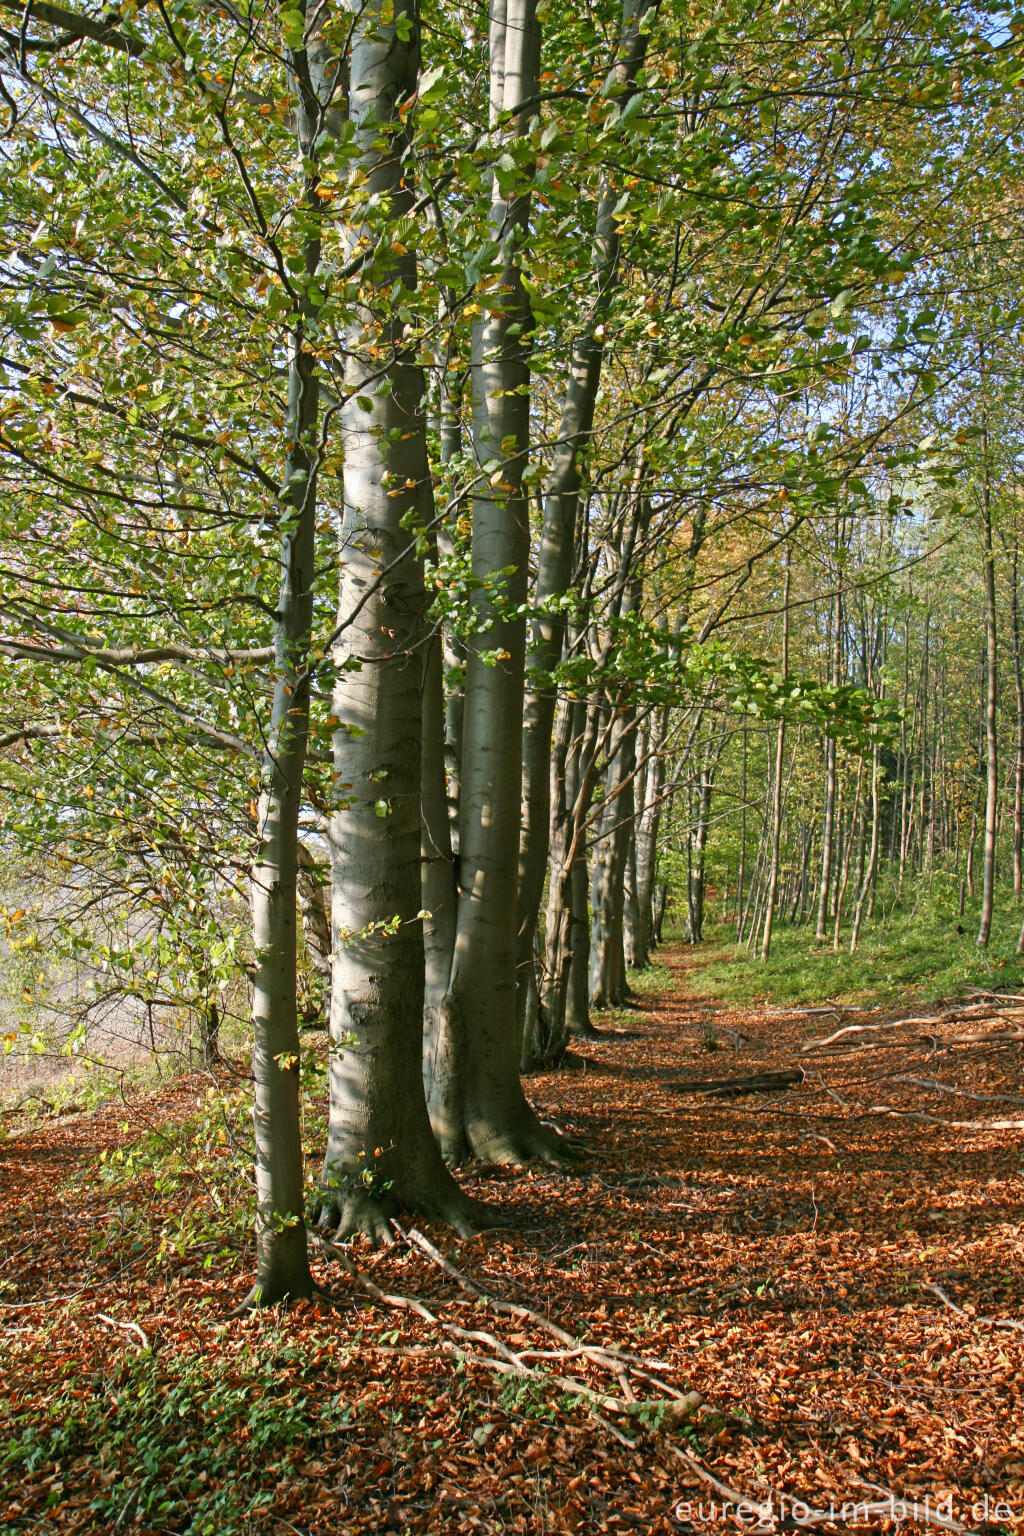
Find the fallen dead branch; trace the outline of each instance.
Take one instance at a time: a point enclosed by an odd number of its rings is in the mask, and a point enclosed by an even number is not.
[[[1000,1132],[1007,1131],[1024,1131],[1024,1120],[996,1120],[990,1121],[952,1120],[931,1115],[923,1111],[909,1110],[885,1104],[875,1104],[860,1113],[856,1118],[863,1118],[873,1115],[884,1115],[912,1119],[922,1123],[959,1130]]]
[[[95,1314],[97,1320],[114,1329],[119,1329],[136,1336],[141,1342],[139,1348],[150,1349],[150,1340],[140,1325],[132,1321],[121,1321],[101,1312]]]
[[[1024,1030],[1017,1031],[978,1033],[952,1037],[938,1042],[943,1049],[955,1045],[982,1045],[1015,1043],[1024,1042]]]
[[[986,1003],[974,1003],[948,1009],[941,1013],[927,1016],[908,1016],[894,1020],[871,1024],[848,1025],[823,1040],[811,1040],[801,1048],[804,1053],[824,1049],[853,1034],[877,1033],[908,1026],[940,1026],[969,1015],[987,1011],[987,1016],[998,1019],[1002,1016]]]
[[[732,1027],[714,1021],[704,1021],[704,1026],[711,1022],[711,1026],[716,1034],[730,1036],[737,1046],[744,1045],[756,1045],[755,1039]]]
[[[581,1350],[596,1363],[607,1366],[609,1362],[623,1364],[650,1372],[670,1368],[667,1362],[649,1359],[609,1347],[587,1345],[552,1321],[521,1303],[507,1301],[493,1296],[464,1274],[419,1231],[413,1227],[405,1231],[396,1225],[396,1230],[441,1268],[468,1294],[485,1302],[495,1310],[520,1320],[527,1320],[569,1348]],[[685,1396],[671,1388],[671,1395]]]
[[[673,1081],[666,1084],[667,1088],[677,1092],[698,1093],[708,1097],[734,1097],[752,1093],[777,1091],[802,1083],[805,1075],[802,1068],[758,1073],[746,1076],[726,1079]]]
[[[997,1328],[1015,1331],[1024,1333],[1024,1322],[1008,1319],[1001,1319],[983,1315],[971,1314],[951,1300],[942,1288],[937,1285],[929,1283],[924,1283],[921,1288],[936,1295],[945,1306],[956,1314],[970,1322],[981,1323]]]
[[[800,1049],[805,1053],[825,1048],[852,1034],[880,1032],[910,1025],[937,1025],[946,1021],[946,1016],[932,1016],[928,1017],[909,1017],[883,1023],[845,1026],[822,1041],[815,1040],[807,1043]]]
[[[995,1094],[975,1092],[929,1078],[906,1075],[893,1075],[890,1080],[896,1083],[918,1087],[941,1094],[963,1097],[974,1101],[995,1102],[1005,1102],[1024,1105],[1024,1096],[1000,1093]]]
[[[760,1013],[764,1016],[775,1018],[782,1016],[793,1019],[797,1018],[828,1014],[836,1014],[846,1012],[870,1012],[875,1010],[863,1008],[859,1005],[842,1005],[835,1003],[792,1009],[787,1007],[765,1008],[760,1009]]]
[[[460,1271],[416,1229],[398,1233],[423,1251],[469,1294],[501,1313],[526,1320],[563,1342],[567,1347],[557,1350],[517,1350],[488,1329],[465,1328],[442,1319],[420,1299],[385,1292],[351,1260],[343,1250],[322,1236],[318,1239],[324,1252],[336,1260],[372,1299],[386,1306],[413,1313],[448,1336],[432,1347],[435,1353],[457,1354],[469,1363],[502,1375],[514,1374],[556,1386],[578,1398],[619,1442],[633,1449],[636,1443],[598,1413],[597,1408],[633,1416],[642,1411],[665,1427],[676,1427],[694,1414],[705,1400],[699,1391],[682,1392],[653,1373],[656,1368],[668,1365],[609,1348],[589,1347],[532,1309],[492,1297]],[[529,1360],[563,1361],[581,1358],[613,1374],[623,1393],[622,1397],[599,1391],[579,1379],[525,1363]],[[628,1375],[657,1388],[659,1395],[638,1397],[629,1384]],[[466,1346],[486,1346],[492,1353],[486,1355]]]

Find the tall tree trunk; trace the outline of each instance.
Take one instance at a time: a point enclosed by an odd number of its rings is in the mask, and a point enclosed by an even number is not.
[[[984,557],[983,581],[986,655],[986,685],[985,702],[986,788],[982,901],[977,946],[986,947],[990,939],[994,900],[998,803],[998,756],[997,707],[998,703],[996,598],[987,418],[983,410],[982,426],[983,483],[982,488],[982,522]],[[982,373],[984,386],[984,359]]]
[[[593,1035],[589,1014],[588,978],[589,958],[589,909],[585,835],[589,821],[600,711],[578,699],[563,704],[552,762],[552,802],[549,870],[549,897],[545,924],[546,960],[540,1014],[546,1032],[547,1056],[556,1058],[570,1035]]]
[[[644,749],[649,758],[644,783],[644,791],[639,803],[636,840],[637,854],[637,896],[638,918],[637,953],[638,964],[648,964],[653,938],[655,893],[658,846],[658,834],[661,818],[665,771],[664,747],[668,728],[668,710],[658,711],[649,718],[644,735]]]
[[[535,617],[532,624],[527,665],[530,676],[547,678],[561,659],[566,617],[558,601],[570,588],[583,467],[591,436],[604,353],[604,326],[618,285],[621,238],[614,211],[621,191],[603,174],[598,191],[592,254],[592,298],[573,348],[550,471],[544,489],[543,521],[539,543]],[[521,838],[518,865],[517,976],[524,977],[529,970],[546,867],[549,824],[549,761],[556,692],[553,682],[544,682],[527,693],[523,726]],[[624,110],[645,57],[648,38],[643,27],[656,10],[657,0],[622,0],[620,34],[606,84]]]
[[[853,809],[850,818],[849,830],[843,851],[842,864],[836,894],[833,937],[833,949],[838,952],[844,902],[848,886],[853,846],[857,831],[860,815],[863,774],[863,759],[858,757],[858,762]]]
[[[1019,607],[1018,558],[1018,534],[1015,526],[1011,550],[1010,573],[1010,612],[1016,712],[1016,741],[1014,783],[1013,856],[1013,888],[1015,897],[1020,898],[1024,887],[1024,666],[1022,656]]]
[[[459,830],[466,652],[465,642],[450,623],[442,627],[444,715],[444,761],[449,822],[449,844],[457,854]],[[442,465],[450,465],[463,451],[463,401],[465,390],[465,373],[450,365],[444,371],[440,386],[440,458]],[[460,482],[453,490],[454,514],[440,520],[437,530],[438,551],[442,557],[451,558],[457,551],[457,531],[464,487]],[[445,321],[453,314],[458,302],[455,294],[447,290],[443,308]]]
[[[298,827],[309,729],[309,655],[313,615],[319,414],[319,392],[314,355],[307,341],[316,310],[307,289],[300,303],[300,316],[288,340],[287,452],[281,506],[280,578],[275,623],[275,659],[271,714],[262,763],[258,813],[259,849],[250,881],[256,963],[253,988],[253,1072],[257,1202],[256,1240],[257,1274],[246,1304],[265,1305],[287,1298],[310,1297],[314,1288],[309,1266],[305,1218],[300,1113],[297,954]],[[317,139],[337,85],[333,71],[320,70],[323,59],[315,38],[307,49],[289,53],[289,71],[294,85],[298,149],[305,163],[304,210],[315,231],[318,214]],[[318,231],[309,235],[303,252],[305,276],[312,282],[322,257]]]
[[[525,619],[529,557],[529,508],[522,481],[529,447],[531,311],[521,275],[520,252],[529,230],[531,169],[520,163],[513,188],[504,194],[495,171],[489,229],[499,254],[490,310],[474,329],[472,369],[474,451],[484,470],[472,497],[472,572],[479,583],[477,606],[480,630],[469,647],[466,678],[459,854],[461,884],[453,965],[447,1002],[464,1042],[463,1107],[442,1142],[447,1156],[458,1159],[469,1153],[498,1162],[518,1162],[535,1155],[557,1160],[562,1154],[560,1138],[540,1121],[525,1099],[519,1076],[520,1047],[516,1006],[516,933],[525,651]],[[534,0],[492,0],[489,30],[492,133],[523,140],[538,85],[540,42]],[[503,595],[512,617],[494,599],[495,571],[510,571]]]
[[[384,251],[362,275],[362,300],[348,327],[345,399],[340,411],[345,444],[344,507],[340,539],[341,585],[333,712],[335,780],[340,798],[331,820],[333,949],[331,1091],[329,1130],[319,1217],[333,1231],[389,1237],[389,1214],[400,1208],[428,1211],[465,1230],[474,1211],[446,1169],[429,1122],[422,1077],[424,947],[421,911],[421,719],[426,598],[414,534],[405,527],[410,514],[429,527],[433,513],[426,449],[423,376],[409,354],[395,289],[416,287],[415,258],[394,251],[386,234]],[[358,165],[374,217],[402,218],[413,203],[403,168],[408,139],[403,117],[416,91],[419,41],[414,0],[392,6],[373,1],[356,20],[351,50],[351,111],[357,125]],[[353,230],[352,241],[376,242],[376,229]]]
[[[637,893],[636,844],[636,828],[637,820],[635,809],[637,785],[635,780],[633,787],[634,803],[634,813],[630,816],[627,831],[627,842],[623,884],[623,941],[625,965],[627,969],[642,968],[646,963],[646,956],[641,955],[638,945],[640,921]]]
[[[736,890],[736,943],[741,942],[744,910],[743,905],[743,895],[746,853],[747,786],[748,732],[747,723],[745,719],[742,728],[741,762],[739,852]]]
[[[850,954],[856,953],[866,903],[873,884],[877,865],[879,841],[879,748],[875,745],[872,754],[871,801],[871,829],[870,852],[865,872],[856,903],[850,945]]]
[[[826,778],[823,819],[821,877],[820,881],[816,933],[816,937],[820,942],[826,938],[832,875],[836,801],[837,769],[837,749],[835,739],[830,736],[826,738]],[[842,658],[842,628],[843,606],[837,570],[837,589],[834,602],[833,619],[831,681],[833,686],[838,686],[841,680]]]
[[[766,898],[764,924],[761,948],[761,959],[766,962],[769,958],[779,879],[780,853],[783,801],[783,775],[785,736],[785,719],[780,718],[777,730],[772,816],[771,861]],[[784,677],[788,676],[789,654],[789,607],[791,584],[791,546],[786,544],[786,564],[783,595],[782,636],[782,672]]]
[[[622,1004],[628,996],[625,971],[623,917],[625,868],[633,809],[633,778],[636,748],[636,725],[632,709],[616,711],[611,733],[604,789],[604,805],[599,825],[595,848],[592,900],[593,911],[590,960],[590,1001],[593,1008],[605,1008]]]
[[[298,825],[309,724],[309,652],[313,604],[316,479],[313,454],[318,410],[311,355],[303,351],[304,326],[291,339],[289,369],[289,437],[293,444],[286,469],[276,633],[273,702],[262,767],[258,811],[259,851],[250,884],[256,963],[253,994],[253,1071],[257,1201],[257,1275],[248,1302],[262,1305],[313,1294],[307,1251],[300,1118],[298,1003],[296,982]],[[315,270],[316,256],[307,252],[307,260]]]
[[[443,671],[457,671],[464,663],[464,647],[446,624],[430,637],[425,650],[422,711],[422,763],[421,891],[424,931],[423,1081],[432,1128],[442,1147],[460,1135],[463,1098],[464,1049],[458,1016],[447,1004],[456,932],[458,893],[453,828],[457,821],[461,767],[462,687],[460,680],[450,681],[446,703]],[[451,465],[462,451],[461,386],[446,369],[440,385],[440,456],[443,467]],[[454,537],[442,525],[437,534],[427,532],[427,552],[453,553]],[[444,311],[446,317],[454,306],[454,296],[446,293]]]
[[[443,654],[441,634],[432,635],[425,649],[422,707],[422,773],[421,894],[424,949],[423,1078],[432,1127],[442,1145],[449,1138],[461,1114],[463,1053],[451,1011],[445,1006],[454,954],[458,892],[446,787],[445,756],[446,739],[442,672]]]

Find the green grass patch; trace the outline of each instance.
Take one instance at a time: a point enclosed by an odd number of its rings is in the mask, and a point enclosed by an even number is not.
[[[97,1529],[155,1528],[195,1536],[234,1536],[265,1529],[266,1512],[274,1501],[278,1484],[318,1441],[347,1424],[351,1412],[336,1398],[318,1403],[302,1380],[306,1369],[296,1350],[272,1340],[245,1346],[228,1359],[207,1360],[197,1354],[161,1357],[146,1349],[87,1379],[79,1378],[12,1419],[5,1440],[0,1440],[0,1484],[7,1504],[47,1475],[55,1479],[45,1501],[52,1506],[83,1492]]]
[[[694,951],[695,965],[686,974],[686,989],[693,995],[714,997],[728,1003],[818,1004],[827,1000],[861,1005],[927,1005],[961,992],[967,987],[1005,987],[1020,991],[1024,985],[1024,958],[1015,955],[1022,913],[1006,890],[997,893],[996,910],[988,949],[977,948],[978,900],[968,902],[963,918],[958,917],[958,899],[951,883],[937,876],[931,888],[909,893],[902,908],[864,925],[856,955],[849,955],[850,926],[841,931],[839,951],[815,941],[813,925],[796,929],[780,923],[774,931],[770,959],[764,963],[750,950],[732,942],[733,925],[708,925],[706,945]]]

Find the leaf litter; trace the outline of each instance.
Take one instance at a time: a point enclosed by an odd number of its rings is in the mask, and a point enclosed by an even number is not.
[[[0,1529],[6,1532],[264,1533],[481,1532],[1024,1530],[1024,1239],[1024,1144],[1017,1128],[1024,1048],[1020,999],[978,998],[905,1023],[871,1014],[729,1007],[713,1017],[722,1050],[708,1054],[708,1002],[686,997],[687,952],[662,954],[658,992],[641,998],[625,1028],[573,1046],[573,1069],[533,1075],[526,1086],[539,1110],[587,1148],[580,1170],[468,1168],[466,1189],[501,1208],[509,1225],[463,1240],[438,1227],[404,1222],[396,1249],[313,1244],[315,1274],[332,1299],[233,1318],[252,1263],[244,1212],[231,1212],[208,1170],[161,1178],[157,1164],[131,1162],[121,1181],[99,1175],[148,1137],[168,1138],[202,1108],[211,1080],[197,1074],[158,1094],[50,1123],[14,1124],[0,1147],[5,1196],[0,1217],[0,1305],[7,1421],[0,1430]],[[765,1091],[709,1097],[699,1082],[772,1079]]]

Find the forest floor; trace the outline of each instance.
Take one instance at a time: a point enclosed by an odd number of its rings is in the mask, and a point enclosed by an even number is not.
[[[1024,1008],[980,997],[883,1029],[897,1014],[718,1006],[687,994],[688,954],[666,950],[639,1006],[575,1051],[573,1068],[530,1078],[533,1102],[589,1150],[578,1173],[470,1169],[466,1187],[504,1208],[510,1225],[465,1241],[424,1225],[426,1236],[488,1299],[477,1298],[415,1242],[385,1251],[349,1246],[363,1281],[319,1253],[315,1272],[336,1301],[233,1318],[250,1274],[246,1214],[230,1205],[233,1123],[201,1075],[165,1091],[56,1121],[9,1122],[0,1150],[0,1328],[6,1423],[0,1427],[0,1528],[3,1532],[254,1533],[486,1532],[1024,1530]],[[720,1100],[672,1083],[774,1072],[803,1073],[791,1087]],[[696,1388],[704,1402],[690,1417],[665,1405]],[[426,1316],[399,1304],[418,1297]]]

